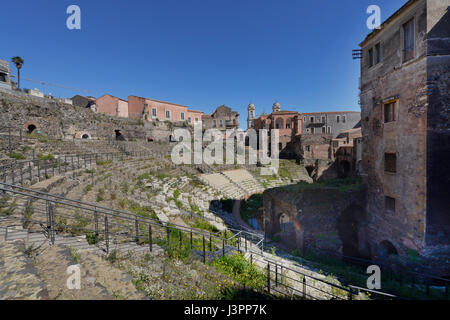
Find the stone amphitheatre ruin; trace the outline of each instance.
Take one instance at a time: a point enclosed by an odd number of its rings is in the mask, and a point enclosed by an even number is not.
[[[281,160],[279,173],[272,176],[260,176],[258,165],[174,165],[170,158],[173,143],[170,138],[177,124],[153,123],[98,114],[90,110],[44,98],[32,97],[16,92],[0,92],[0,117],[2,125],[0,136],[0,299],[222,299],[225,290],[235,290],[242,297],[286,297],[304,299],[369,299],[367,295],[358,289],[359,282],[350,283],[344,274],[323,273],[325,263],[305,254],[312,246],[346,255],[365,251],[364,243],[352,243],[352,223],[358,223],[357,233],[364,234],[364,221],[345,210],[351,206],[358,207],[363,190],[357,181],[338,187],[320,185],[308,187],[313,181],[305,167],[289,160]],[[248,282],[222,270],[219,260],[238,254],[255,270],[256,278]],[[81,264],[81,290],[71,290],[66,287],[67,267]],[[304,211],[297,223],[299,203]],[[317,240],[319,233],[327,233],[327,237]],[[325,193],[330,202],[321,202]],[[357,275],[365,282],[364,273]]]

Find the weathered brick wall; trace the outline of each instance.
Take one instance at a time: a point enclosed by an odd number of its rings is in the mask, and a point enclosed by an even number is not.
[[[366,257],[370,256],[367,234],[368,218],[364,211],[365,195],[364,187],[354,191],[346,191],[342,192],[335,188],[311,187],[297,185],[271,189],[264,192],[263,197],[263,208],[266,234],[271,237],[279,237],[282,244],[292,250],[303,251],[314,248],[333,251],[341,254],[346,253],[350,255]],[[280,222],[289,221],[294,227],[284,232]]]
[[[427,121],[427,194],[426,204],[427,208],[426,231],[426,243],[429,245],[444,244],[448,245],[450,241],[450,208],[449,204],[450,194],[450,76],[450,14],[449,10],[450,0],[429,1],[427,8],[428,21],[433,21],[428,25],[427,56],[427,93],[428,98]]]
[[[380,243],[386,240],[392,243],[400,254],[406,253],[408,249],[421,250],[424,246],[425,227],[426,173],[426,130],[427,124],[426,77],[426,8],[424,2],[419,2],[406,11],[386,29],[363,46],[363,58],[361,62],[361,94],[363,145],[363,171],[368,174],[367,179],[368,188],[367,211],[371,218],[369,233],[373,253],[376,257],[381,251]],[[416,37],[415,58],[407,62],[403,62],[402,35],[402,25],[411,18],[415,19]],[[398,97],[397,121],[384,123],[383,108],[382,102],[392,97]],[[380,41],[382,45],[382,62],[372,67],[368,66],[367,51]],[[395,153],[397,157],[396,173],[389,173],[384,170],[384,153]],[[396,198],[395,212],[387,211],[385,207],[385,196]]]
[[[29,96],[24,93],[0,91],[0,123],[4,126],[9,126],[15,128],[27,129],[28,125],[32,124],[44,134],[51,138],[60,139],[70,139],[77,138],[82,132],[86,132],[94,139],[102,139],[113,138],[115,134],[115,130],[120,130],[126,139],[144,139],[146,136],[145,128],[142,122],[134,120],[118,118],[92,112],[90,109],[80,107],[66,104],[49,99]]]

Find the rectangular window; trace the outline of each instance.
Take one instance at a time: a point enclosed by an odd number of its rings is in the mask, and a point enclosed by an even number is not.
[[[191,117],[188,117],[188,123],[191,123]]]
[[[307,119],[306,121],[306,117],[303,117],[303,120],[306,124]]]
[[[219,120],[219,126],[222,127],[223,125],[223,120]]]
[[[329,133],[331,133],[331,128],[329,125],[327,128],[327,133],[331,134]]]
[[[157,114],[157,110],[158,109],[154,108],[152,110],[152,116],[155,116],[156,118]]]
[[[346,121],[346,116],[342,116],[342,122],[345,123]]]
[[[414,36],[414,19],[411,19],[410,21],[403,25],[404,45],[404,61],[408,61],[414,57],[414,49],[415,45]]]
[[[305,145],[305,150],[306,152],[310,152],[310,147],[308,144],[306,147]]]
[[[326,133],[326,127],[324,127],[326,126],[322,127],[322,133]]]
[[[337,116],[336,119],[337,123],[341,122],[340,121],[340,116]]]
[[[375,45],[376,60],[376,64],[380,63],[381,61],[381,44],[379,43]]]
[[[384,122],[386,123],[396,121],[396,101],[395,101],[393,102],[392,102],[384,104]]]
[[[166,119],[169,120],[170,120],[170,111],[166,111]]]
[[[385,196],[385,209],[388,211],[394,212],[395,214],[395,198],[387,196]]]
[[[216,120],[213,120],[213,127],[217,127],[217,123]]]
[[[6,78],[7,80],[7,75],[4,73],[0,73],[0,81],[2,82],[6,82],[7,81]]]
[[[291,128],[291,124],[290,123],[286,123],[286,128],[289,129]]]
[[[326,121],[326,117],[324,116],[322,116],[322,123],[325,123]]]
[[[373,48],[370,48],[368,51],[368,64],[369,68],[373,66]]]
[[[314,123],[314,117],[310,117],[310,122],[313,123]]]
[[[384,160],[384,166],[385,172],[396,173],[396,154],[394,153],[385,153]]]
[[[202,125],[204,125],[205,124],[205,120],[202,119]]]
[[[185,120],[185,115],[183,111],[181,114],[181,120]]]
[[[314,134],[315,132],[314,128],[311,128],[311,134]]]

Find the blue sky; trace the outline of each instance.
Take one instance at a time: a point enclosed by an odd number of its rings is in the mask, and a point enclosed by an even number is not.
[[[0,59],[10,60],[11,56],[20,55],[25,61],[21,76],[81,89],[74,91],[22,81],[22,87],[39,89],[57,96],[70,97],[78,93],[99,96],[108,93],[125,99],[130,95],[142,96],[186,105],[210,113],[217,105],[226,104],[241,113],[241,124],[245,129],[246,109],[251,100],[256,106],[257,113],[270,112],[273,101],[278,100],[284,110],[296,110],[300,112],[347,110],[359,110],[358,93],[359,61],[352,60],[351,53],[370,31],[366,28],[367,7],[372,4],[380,5],[382,22],[404,4],[407,0],[323,0],[319,1],[287,0],[270,1],[240,0],[168,0],[160,1],[76,0],[20,0],[2,2],[2,34],[0,45]],[[81,9],[81,30],[67,30],[66,25],[66,7],[76,3]]]

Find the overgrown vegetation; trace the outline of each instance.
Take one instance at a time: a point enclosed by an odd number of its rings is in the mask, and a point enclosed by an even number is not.
[[[25,158],[25,156],[21,153],[12,153],[8,154],[9,157],[17,160],[24,160]]]
[[[235,252],[231,255],[225,256],[219,259],[212,262],[212,266],[217,270],[231,277],[235,280],[242,285],[253,288],[257,290],[262,290],[266,283],[266,276],[263,271],[259,270],[257,267],[246,260],[243,254]]]

